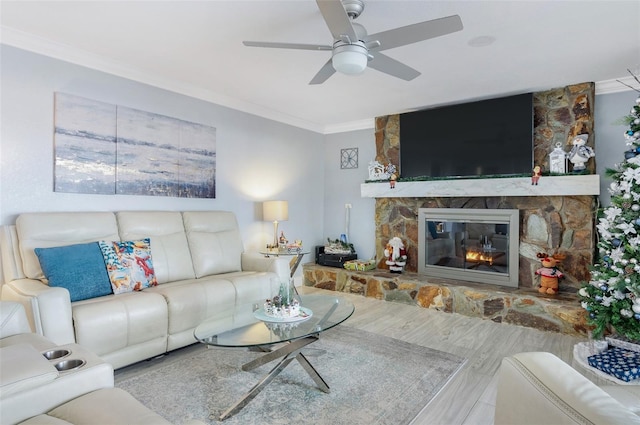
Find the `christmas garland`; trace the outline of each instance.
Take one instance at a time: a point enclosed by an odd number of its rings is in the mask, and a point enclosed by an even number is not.
[[[465,180],[488,179],[518,178],[531,177],[531,173],[527,174],[501,175],[485,175],[471,176],[457,177],[453,176],[447,177],[439,177],[423,176],[402,178],[402,177],[397,178],[396,182],[408,182],[431,181],[456,180]],[[576,176],[592,174],[586,170],[569,174],[546,172],[541,173],[544,176]],[[375,183],[388,182],[390,179],[383,179],[379,180],[365,180],[365,183]]]

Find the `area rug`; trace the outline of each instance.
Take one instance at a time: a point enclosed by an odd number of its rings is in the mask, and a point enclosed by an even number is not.
[[[323,393],[295,360],[241,411],[223,421],[224,424],[298,424],[305,423],[338,425],[343,424],[407,424],[416,416],[463,365],[465,359],[447,353],[345,326],[339,326],[323,333],[318,341],[305,348],[303,352],[330,387],[330,393]],[[218,417],[238,400],[276,365],[277,361],[247,372],[241,370],[241,365],[261,355],[245,349],[210,348],[196,346],[169,355],[121,370],[116,373],[116,386],[128,391],[144,404],[174,424],[180,425],[190,419],[197,419],[207,423],[219,423]]]

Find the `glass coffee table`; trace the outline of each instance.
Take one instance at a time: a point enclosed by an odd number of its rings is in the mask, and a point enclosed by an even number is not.
[[[283,370],[284,370],[295,358],[322,391],[329,393],[329,386],[311,364],[301,351],[306,346],[318,340],[321,333],[338,325],[346,320],[353,314],[355,307],[349,300],[330,295],[304,295],[300,297],[302,310],[304,314],[296,318],[284,319],[268,318],[261,309],[264,299],[252,304],[237,306],[227,311],[219,313],[200,324],[194,331],[194,336],[199,342],[216,347],[224,347],[247,348],[264,352],[263,355],[243,365],[241,370],[248,371],[278,359],[279,363],[238,401],[220,416],[221,421],[240,411],[246,405]]]

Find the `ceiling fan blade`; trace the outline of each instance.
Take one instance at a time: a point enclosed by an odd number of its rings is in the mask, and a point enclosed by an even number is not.
[[[243,41],[244,46],[257,47],[276,48],[295,49],[310,50],[327,51],[332,51],[332,46],[326,45],[314,45],[310,44],[290,43],[269,42],[265,42]]]
[[[346,36],[352,41],[357,41],[358,37],[352,25],[351,21],[340,0],[316,0],[319,9],[329,29],[335,40],[343,40]]]
[[[380,42],[380,46],[374,49],[380,51],[402,46],[456,32],[463,29],[461,18],[457,15],[447,17],[431,20],[369,35],[365,37],[364,42],[374,41],[376,40]]]
[[[324,82],[336,72],[332,65],[332,61],[330,58],[314,77],[310,82],[309,85],[321,84]]]
[[[422,74],[420,72],[390,57],[378,52],[370,52],[374,58],[368,63],[368,67],[404,80],[410,81]]]

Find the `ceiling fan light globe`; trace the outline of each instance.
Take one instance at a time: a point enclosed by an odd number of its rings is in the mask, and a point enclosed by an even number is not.
[[[333,52],[332,59],[332,65],[337,72],[350,75],[363,73],[362,72],[366,69],[368,60],[367,49],[363,46],[356,44],[349,44],[336,47]]]

